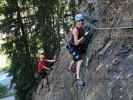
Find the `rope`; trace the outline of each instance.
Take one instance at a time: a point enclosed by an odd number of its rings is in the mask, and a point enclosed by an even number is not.
[[[94,29],[99,30],[105,30],[118,29],[128,29],[133,28],[133,26],[121,27],[95,27],[94,25]]]

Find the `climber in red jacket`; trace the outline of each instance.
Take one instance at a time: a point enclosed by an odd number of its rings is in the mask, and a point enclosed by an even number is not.
[[[51,63],[56,61],[57,60],[52,60],[46,59],[46,58],[43,53],[41,53],[38,58],[37,69],[38,72],[42,80],[40,85],[39,86],[37,90],[37,92],[38,94],[42,86],[45,86],[46,83],[47,86],[49,91],[50,88],[49,87],[48,75],[47,71],[50,71],[51,70],[48,66],[49,61]]]

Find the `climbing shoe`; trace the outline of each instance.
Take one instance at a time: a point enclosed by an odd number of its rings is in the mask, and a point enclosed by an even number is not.
[[[77,79],[76,82],[76,84],[81,86],[85,86],[85,82],[80,79]]]

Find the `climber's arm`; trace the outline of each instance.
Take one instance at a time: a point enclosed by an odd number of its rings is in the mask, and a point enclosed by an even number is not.
[[[51,69],[46,66],[43,66],[44,69],[49,70]]]
[[[78,39],[78,34],[79,34],[77,30],[78,29],[74,29],[72,33],[74,38],[74,42],[75,46],[78,46],[81,42],[82,44],[82,42],[84,38],[85,37],[80,37],[82,38]]]
[[[53,63],[51,62],[56,62],[56,60],[53,60],[45,59],[45,61],[49,62]]]

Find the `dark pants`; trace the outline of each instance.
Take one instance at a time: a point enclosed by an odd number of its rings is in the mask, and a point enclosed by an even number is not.
[[[40,78],[44,78],[48,76],[46,75],[48,75],[46,71],[42,70],[43,71],[39,72]]]
[[[72,45],[68,44],[66,47],[71,55],[72,55],[74,61],[78,61],[82,59],[82,56],[83,52],[81,48],[78,48]]]

